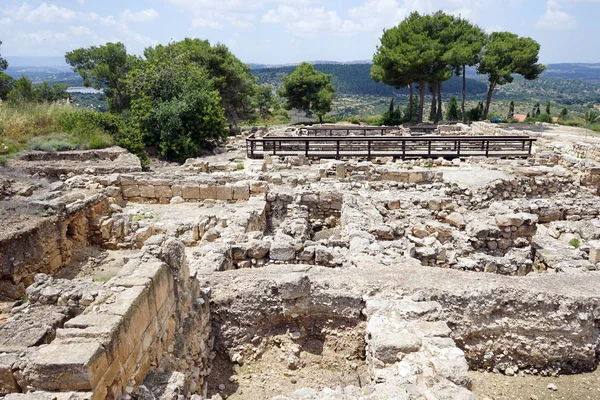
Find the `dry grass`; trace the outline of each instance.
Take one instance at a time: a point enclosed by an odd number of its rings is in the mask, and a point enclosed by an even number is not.
[[[27,104],[14,105],[4,104],[0,105],[0,156],[13,154],[19,151],[32,148],[47,151],[52,151],[76,148],[99,148],[111,146],[113,142],[111,137],[100,129],[81,125],[74,129],[65,129],[60,122],[63,117],[76,115],[82,111],[68,105],[29,103]]]

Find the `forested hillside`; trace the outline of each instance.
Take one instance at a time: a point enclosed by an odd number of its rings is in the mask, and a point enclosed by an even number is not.
[[[600,67],[594,72],[593,64],[587,64],[576,69],[576,64],[555,64],[549,66],[549,71],[536,80],[529,81],[516,76],[514,82],[501,86],[496,89],[497,100],[533,100],[545,102],[550,101],[566,105],[591,105],[600,102]],[[382,83],[374,82],[370,75],[371,64],[314,64],[315,69],[325,73],[332,74],[332,81],[336,91],[336,96],[349,95],[386,97],[408,95],[408,89],[396,90]],[[290,74],[294,71],[295,66],[284,66],[282,67],[255,69],[251,72],[259,78],[259,83],[272,85],[278,89],[281,85],[283,76]],[[487,81],[484,76],[478,76],[467,73],[467,97],[472,100],[482,100],[487,90]],[[460,95],[462,86],[461,77],[454,77],[443,83],[443,93],[447,96]],[[566,79],[559,76],[566,76],[573,76],[573,79]],[[586,80],[574,78],[586,76]]]
[[[409,94],[407,89],[397,90],[382,83],[378,83],[373,80],[370,75],[371,64],[364,64],[315,64],[314,68],[319,71],[332,75],[332,81],[337,94],[349,94],[379,96],[388,96]],[[291,74],[294,70],[296,66],[285,66],[284,67],[257,69],[251,71],[256,76],[261,84],[266,83],[280,88],[283,76]],[[484,94],[487,89],[486,83],[475,79],[467,79],[467,93],[471,95]],[[443,91],[446,93],[459,94],[462,90],[462,82],[460,77],[454,77],[443,84]]]

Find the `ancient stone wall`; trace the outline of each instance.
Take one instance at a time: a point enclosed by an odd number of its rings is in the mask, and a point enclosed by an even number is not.
[[[51,343],[29,348],[24,352],[12,353],[13,363],[2,363],[1,376],[13,376],[16,391],[93,392],[92,399],[118,398],[131,392],[152,371],[179,371],[185,375],[185,391],[189,394],[206,392],[205,378],[210,372],[208,361],[212,347],[208,303],[201,293],[198,282],[189,272],[182,243],[172,239],[159,246],[149,246],[139,257],[131,259],[115,278],[111,279],[82,313],[68,320],[58,329]],[[36,288],[38,292],[44,293],[43,288]]]
[[[194,177],[179,178],[175,177],[151,178],[141,175],[120,175],[120,182],[123,198],[134,203],[154,203],[167,204],[176,196],[186,201],[191,202],[209,199],[220,200],[248,200],[252,194],[265,194],[264,183],[248,181],[232,181],[223,177]]]
[[[100,222],[102,217],[110,214],[109,198],[105,195],[99,194],[81,201],[77,201],[67,206],[57,215],[40,220],[32,224],[26,225],[26,229],[15,232],[3,232],[0,236],[0,297],[17,298],[23,295],[25,288],[31,284],[36,273],[54,274],[70,262],[76,249],[86,247],[89,243],[102,243],[102,236],[100,230]]]

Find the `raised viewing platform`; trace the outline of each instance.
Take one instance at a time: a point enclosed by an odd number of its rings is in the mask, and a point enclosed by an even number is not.
[[[267,136],[258,138],[253,135],[246,139],[247,158],[261,159],[267,155],[288,156],[304,156],[312,158],[333,158],[337,159],[353,157],[362,157],[369,159],[376,157],[391,157],[404,159],[417,158],[444,158],[448,159],[473,156],[496,157],[521,157],[526,158],[531,155],[533,143],[537,139],[526,136],[420,136],[416,137],[408,136],[301,136],[297,137],[281,136]],[[345,131],[350,128],[337,128]]]

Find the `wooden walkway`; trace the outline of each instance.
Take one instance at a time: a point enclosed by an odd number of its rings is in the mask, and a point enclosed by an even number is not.
[[[494,157],[521,157],[526,158],[530,156],[533,144],[536,139],[525,136],[425,136],[421,137],[381,136],[326,136],[304,137],[279,137],[269,136],[261,138],[250,137],[246,139],[247,154],[248,158],[261,159],[266,155],[289,156],[304,156],[312,158],[333,158],[338,159],[356,157],[370,159],[374,157],[389,157],[405,159],[416,158],[441,158],[451,159],[461,157],[477,156]]]
[[[345,135],[348,136],[352,133],[357,133],[363,136],[371,135],[384,135],[400,128],[393,126],[379,126],[375,127],[355,125],[357,126],[329,127],[310,127],[306,128],[308,136],[341,136]]]

